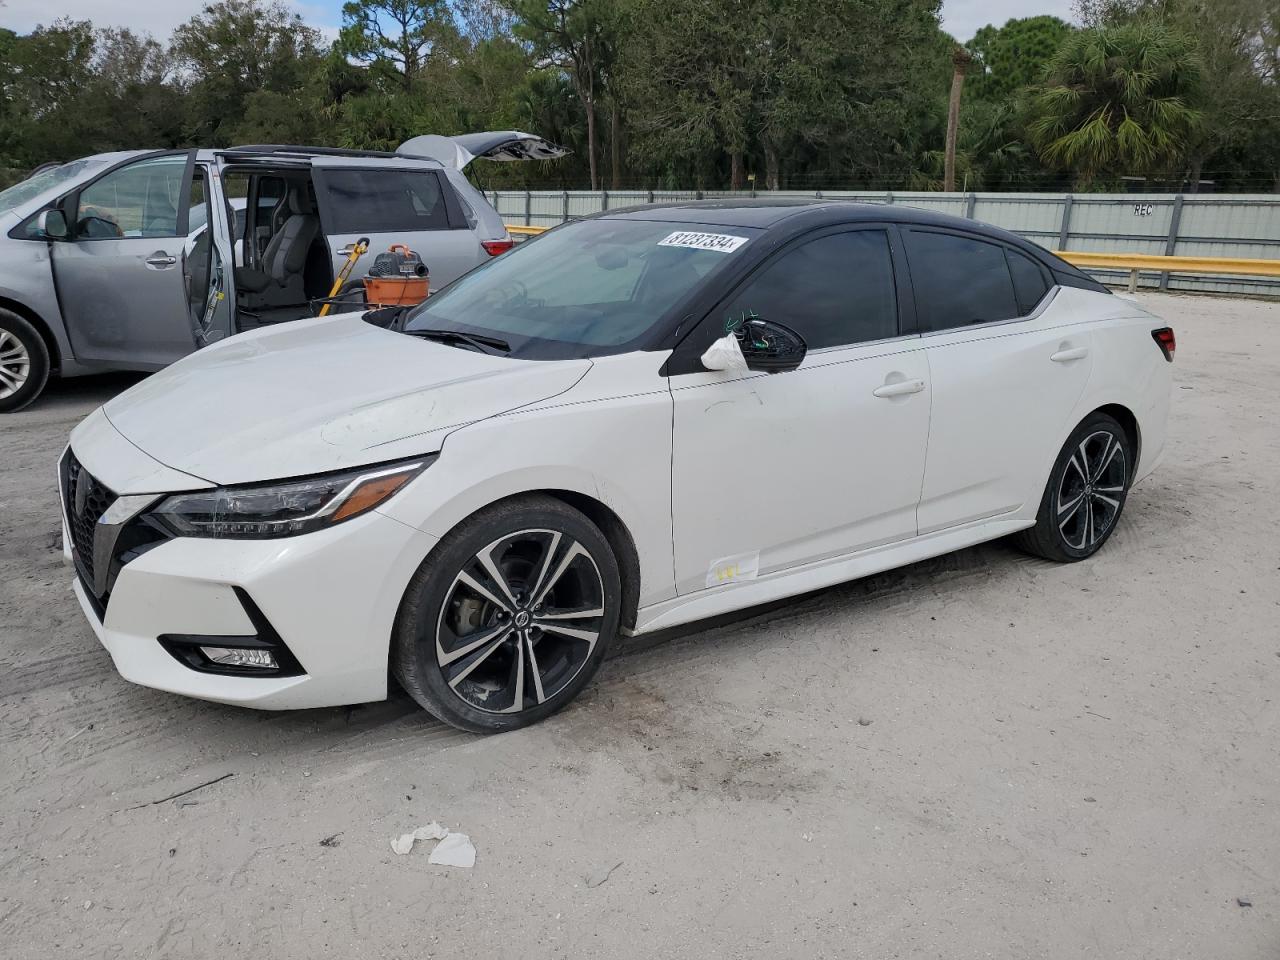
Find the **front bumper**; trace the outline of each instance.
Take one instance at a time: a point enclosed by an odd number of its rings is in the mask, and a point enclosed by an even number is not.
[[[437,540],[376,511],[314,533],[271,541],[179,538],[160,543],[119,568],[103,611],[78,575],[72,585],[86,617],[123,678],[135,683],[197,698],[264,709],[309,708],[380,700],[386,697],[389,649],[395,614],[407,584]],[[230,676],[198,671],[168,652],[158,638],[176,634],[216,637],[253,635],[258,632],[236,590],[243,591],[300,664],[303,672],[292,676]],[[64,543],[69,542],[64,510]]]

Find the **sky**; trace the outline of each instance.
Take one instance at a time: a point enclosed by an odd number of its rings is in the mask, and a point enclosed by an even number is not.
[[[190,18],[204,6],[204,0],[54,0],[4,0],[0,10],[0,26],[27,33],[35,25],[63,16],[90,20],[101,26],[122,26],[151,33],[158,38],[167,38],[174,27]],[[968,41],[980,27],[988,23],[1002,24],[1009,18],[1047,13],[1071,19],[1071,0],[943,0],[943,26],[959,40]],[[335,36],[340,20],[341,0],[285,0],[328,37]]]

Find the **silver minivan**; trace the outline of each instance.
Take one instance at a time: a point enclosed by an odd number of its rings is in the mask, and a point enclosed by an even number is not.
[[[156,370],[205,345],[246,329],[313,316],[317,301],[327,297],[355,242],[368,237],[370,251],[351,272],[358,279],[391,244],[402,243],[422,255],[435,290],[513,244],[499,215],[462,172],[471,159],[515,160],[556,158],[566,151],[534,135],[508,131],[451,137],[425,136],[407,141],[394,153],[282,145],[258,145],[215,150],[134,151],[94,155],[42,171],[0,193],[0,413],[19,409],[39,395],[50,375],[66,377],[111,370]]]

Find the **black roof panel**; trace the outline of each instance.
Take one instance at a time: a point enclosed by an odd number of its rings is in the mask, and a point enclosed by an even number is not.
[[[684,221],[731,226],[766,228],[795,216],[816,223],[868,220],[955,227],[983,232],[991,231],[1004,235],[1004,231],[981,222],[898,204],[878,204],[831,198],[797,197],[759,197],[657,202],[609,210],[596,215],[601,217],[680,222]]]
[[[707,200],[658,202],[605,211],[594,216],[602,217],[768,229],[785,222],[786,234],[811,228],[862,221],[884,222],[955,229],[1000,241],[1023,250],[1062,277],[1072,277],[1075,285],[1101,290],[1105,288],[1046,249],[1009,231],[983,222],[899,204],[862,203],[843,199],[807,197],[766,197],[748,198],[727,197]]]

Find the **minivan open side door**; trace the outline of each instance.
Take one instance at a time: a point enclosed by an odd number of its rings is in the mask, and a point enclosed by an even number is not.
[[[133,369],[156,369],[183,357],[196,347],[188,300],[188,233],[191,209],[198,203],[207,204],[207,194],[201,186],[199,197],[193,196],[192,182],[196,150],[155,152],[119,164],[60,201],[71,235],[51,244],[52,270],[65,325],[77,359]]]

